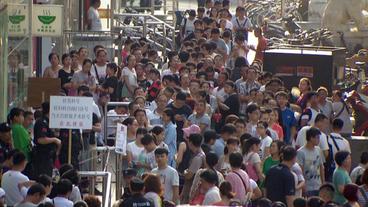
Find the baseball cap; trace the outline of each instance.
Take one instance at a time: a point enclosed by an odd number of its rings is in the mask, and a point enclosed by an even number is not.
[[[133,176],[133,177],[137,175],[137,170],[133,168],[128,168],[124,170],[123,171],[123,176],[125,177],[129,176]]]
[[[192,134],[200,133],[201,132],[200,127],[194,124],[190,125],[189,127],[185,128],[183,128],[184,136],[187,137],[188,137]]]
[[[11,128],[9,124],[5,122],[4,122],[0,124],[0,132],[4,133],[7,132],[11,131]]]

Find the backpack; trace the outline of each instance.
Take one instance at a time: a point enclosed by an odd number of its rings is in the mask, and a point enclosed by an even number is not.
[[[335,139],[337,138],[335,137],[330,135],[326,137],[328,138],[326,139],[332,139],[333,142],[333,145],[332,144],[331,145],[328,141],[329,151],[328,156],[325,163],[325,175],[326,181],[331,182],[332,180],[333,173],[336,168],[336,164],[333,155],[333,146],[335,146],[338,152],[340,149]]]

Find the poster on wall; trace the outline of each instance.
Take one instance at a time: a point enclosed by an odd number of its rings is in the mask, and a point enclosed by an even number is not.
[[[313,78],[313,71],[314,71],[313,67],[309,66],[297,66],[297,75],[298,77],[302,77]]]
[[[294,76],[295,74],[295,70],[296,68],[292,66],[278,66],[276,67],[275,76],[281,77],[285,77],[285,76],[289,77],[290,76]]]
[[[29,24],[28,13],[28,6],[24,4],[8,4],[7,8],[8,14],[8,35],[11,36],[23,36],[28,35],[29,31],[29,27],[28,22]]]

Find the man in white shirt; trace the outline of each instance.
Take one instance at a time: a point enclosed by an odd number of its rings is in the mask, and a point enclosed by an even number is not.
[[[190,10],[189,13],[189,17],[187,18],[183,18],[182,22],[181,23],[181,28],[180,32],[182,40],[194,31],[195,28],[194,23],[196,15],[196,11],[194,10]]]
[[[25,155],[21,152],[18,152],[13,155],[13,165],[12,169],[5,173],[2,177],[1,183],[1,187],[3,188],[6,193],[6,198],[5,196],[6,204],[9,206],[13,206],[17,203],[21,202],[24,198],[22,194],[21,190],[25,189],[34,183],[33,181],[30,181],[28,177],[21,173],[25,168],[27,163]]]
[[[328,138],[328,143],[332,146],[333,158],[337,152],[340,151],[346,151],[351,152],[351,149],[350,144],[345,138],[340,135],[340,133],[344,125],[344,122],[340,119],[335,119],[333,122],[332,127],[332,131],[329,137]]]
[[[87,25],[89,30],[94,31],[100,31],[102,30],[102,26],[100,17],[97,9],[99,8],[101,4],[101,0],[92,0],[91,2],[91,6],[88,11],[87,16],[88,14],[88,25]]]
[[[233,27],[233,33],[236,34],[243,34],[246,41],[247,39],[248,41],[248,33],[250,30],[251,32],[252,24],[249,18],[246,17],[246,11],[244,7],[240,6],[236,8],[236,18],[233,19],[231,23],[232,23]]]
[[[52,200],[55,207],[73,207],[73,202],[69,200],[68,199],[72,191],[73,187],[72,182],[67,179],[61,179],[56,186],[57,190],[58,188],[58,193],[56,197],[53,199]]]
[[[168,163],[168,150],[165,148],[157,148],[155,151],[155,157],[157,164],[158,167],[153,169],[152,173],[159,175],[161,179],[162,185],[163,185],[165,190],[164,199],[167,200],[171,201],[177,204],[179,203],[179,176],[177,171],[166,163]]]
[[[313,126],[317,128],[321,131],[320,138],[319,146],[320,148],[323,152],[324,157],[327,158],[329,150],[329,148],[327,140],[327,135],[324,133],[322,131],[327,129],[329,125],[329,118],[325,115],[321,113],[316,116],[315,121]],[[295,144],[297,148],[304,146],[306,143],[306,131],[310,129],[312,127],[310,126],[304,126],[304,127],[300,129],[297,135],[296,144]]]
[[[361,177],[366,169],[368,168],[368,152],[362,152],[361,156],[360,157],[360,162],[358,166],[353,169],[350,175],[351,179],[353,183],[361,183],[361,181],[357,179],[361,178]]]

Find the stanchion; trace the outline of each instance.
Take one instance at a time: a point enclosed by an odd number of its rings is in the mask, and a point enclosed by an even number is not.
[[[69,133],[68,144],[68,164],[71,164],[72,154],[72,129],[69,129]]]

